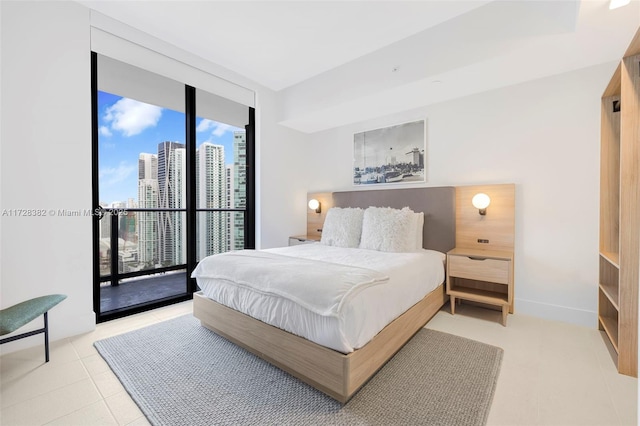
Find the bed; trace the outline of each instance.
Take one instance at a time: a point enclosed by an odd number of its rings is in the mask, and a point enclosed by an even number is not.
[[[194,295],[194,315],[208,328],[345,404],[447,301],[443,284],[445,275],[436,273],[426,281],[415,278],[428,275],[433,266],[424,269],[422,264],[438,265],[443,272],[443,254],[455,245],[455,188],[449,187],[384,190],[339,192],[331,194],[331,204],[344,210],[368,209],[372,206],[384,206],[399,210],[408,207],[425,215],[421,241],[423,247],[408,253],[379,253],[371,251],[314,244],[216,256],[215,262],[243,262],[240,267],[235,263],[216,263],[207,273],[203,272],[207,263],[203,259],[197,279],[202,291]],[[313,289],[297,292],[295,288],[285,291],[285,301],[267,302],[273,295],[266,289],[276,278],[250,280],[246,277],[257,276],[252,266],[261,262],[274,263],[283,270],[290,261],[301,262],[299,269],[306,277],[299,277],[294,281],[329,282],[343,292],[334,297],[328,287],[313,297],[307,296]],[[224,269],[247,270],[244,276],[236,279],[241,286],[227,286]],[[349,278],[347,288],[336,270],[316,267],[319,261],[345,269]],[[277,323],[269,313],[277,310],[286,313],[284,322]],[[319,299],[324,305],[309,305],[312,299]],[[369,317],[354,313],[359,309],[366,312],[370,312]],[[299,324],[315,324],[309,327],[295,328]],[[314,316],[320,318],[320,322],[311,321]],[[391,267],[384,266],[390,258]],[[353,282],[352,276],[357,276],[359,281]],[[285,272],[295,277],[296,272]],[[347,298],[351,304],[343,303]],[[420,281],[419,285],[410,283]]]

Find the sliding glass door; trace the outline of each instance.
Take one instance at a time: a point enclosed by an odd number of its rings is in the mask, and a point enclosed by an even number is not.
[[[247,139],[253,141],[252,109],[93,53],[93,174],[94,207],[97,213],[94,220],[94,308],[100,321],[190,298],[196,287],[189,275],[199,260],[206,256],[244,247],[253,243],[246,233],[253,232],[253,216],[248,216],[254,201],[252,185],[247,185]]]

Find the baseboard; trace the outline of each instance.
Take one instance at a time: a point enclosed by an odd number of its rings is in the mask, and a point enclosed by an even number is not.
[[[597,313],[594,311],[590,311],[550,304],[515,298],[515,312],[545,319],[569,323],[590,328],[597,328]]]

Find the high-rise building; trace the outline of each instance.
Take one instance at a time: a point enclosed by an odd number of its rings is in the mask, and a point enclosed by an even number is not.
[[[158,197],[158,207],[166,209],[177,209],[186,207],[186,156],[185,145],[180,143],[165,141],[158,145],[157,165]],[[159,259],[165,266],[186,263],[186,245],[185,216],[184,212],[159,212],[158,238],[159,244]]]
[[[111,237],[111,222],[109,214],[105,214],[99,223],[99,233],[100,237],[99,241],[100,271],[100,276],[110,275],[111,271],[111,261],[110,263],[111,249],[110,239]],[[108,208],[108,203],[103,202],[99,202],[99,205],[104,208]]]
[[[414,147],[410,152],[406,153],[407,155],[411,155],[410,163],[416,166],[423,167],[424,167],[424,154],[419,149]]]
[[[227,207],[227,200],[224,147],[206,142],[199,147],[196,153],[196,179],[197,183],[196,200],[197,208],[214,209],[223,209]],[[226,221],[227,213],[221,212],[198,212],[197,217],[197,234],[196,241],[198,258],[201,259],[209,255],[228,251],[227,230]]]
[[[136,213],[127,211],[123,211],[118,214],[118,222],[119,238],[123,239],[129,243],[137,244],[138,239],[137,234],[137,220]]]
[[[111,230],[111,223],[109,215],[105,214],[105,215],[100,221],[99,231],[100,239],[108,241],[110,240]],[[100,207],[105,208],[109,207],[108,203],[100,201],[99,203]]]
[[[246,209],[246,135],[245,131],[236,131],[234,134],[234,166],[232,170],[233,174],[233,204],[229,207],[236,208]],[[244,249],[244,214],[238,212],[230,214],[233,219],[232,229],[233,235],[231,249]]]
[[[225,189],[227,196],[227,208],[231,208],[235,205],[234,180],[234,165],[230,164],[226,166],[225,172],[226,174],[226,180]],[[236,249],[235,238],[235,234],[233,228],[235,220],[234,219],[236,212],[230,212],[228,216],[228,220],[226,221],[227,233],[227,246],[230,249]]]
[[[159,261],[159,219],[158,212],[138,212],[138,246],[139,260],[145,269],[154,267]],[[138,206],[142,209],[154,209],[158,208],[159,199],[158,182],[158,158],[156,154],[140,153],[138,163],[139,167],[138,180]]]
[[[140,262],[145,264],[145,267],[152,267],[158,263],[159,259],[159,240],[158,229],[159,219],[158,212],[138,212],[138,242]],[[158,183],[157,179],[143,179],[138,181],[138,195],[139,205],[141,209],[153,209],[158,208]]]
[[[138,163],[138,180],[149,179],[158,179],[158,155],[154,154],[146,153],[140,153]]]
[[[175,195],[171,208],[182,209],[186,209],[186,149],[182,148],[174,149],[174,156],[173,169],[171,175],[174,183]],[[186,263],[186,252],[187,248],[186,241],[186,212],[173,212],[172,216],[174,229],[174,249],[173,260],[174,264],[182,264]]]
[[[246,140],[244,132],[234,132],[234,163],[225,168],[225,146],[204,143],[196,150],[196,208],[201,209],[244,209],[246,205]],[[138,204],[140,209],[186,209],[186,145],[176,142],[166,141],[158,144],[158,155],[141,153],[139,157],[138,184]],[[138,252],[143,268],[150,268],[161,264],[166,266],[186,263],[186,214],[182,212],[139,212],[137,216]],[[198,260],[209,255],[244,248],[244,213],[220,212],[197,212],[197,222],[196,243]]]

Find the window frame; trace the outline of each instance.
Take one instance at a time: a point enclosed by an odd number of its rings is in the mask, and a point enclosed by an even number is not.
[[[179,302],[192,299],[194,294],[198,289],[196,281],[190,275],[197,265],[197,250],[196,241],[198,212],[244,212],[244,248],[255,248],[255,109],[247,105],[246,144],[246,208],[222,208],[208,209],[198,208],[196,202],[196,88],[184,83],[185,120],[186,175],[186,209],[179,209],[186,212],[186,264],[168,267],[129,273],[119,273],[117,266],[117,256],[112,256],[111,283],[117,285],[120,279],[154,274],[155,273],[186,268],[185,292],[179,295],[106,312],[101,312],[100,297],[100,284],[108,278],[100,275],[100,215],[93,215],[92,229],[93,273],[93,302],[96,319],[98,323]],[[99,206],[99,157],[98,153],[99,133],[98,110],[98,53],[91,51],[91,109],[92,131],[92,203],[94,211],[107,210]],[[117,234],[112,233],[112,245],[114,239],[117,249]]]

